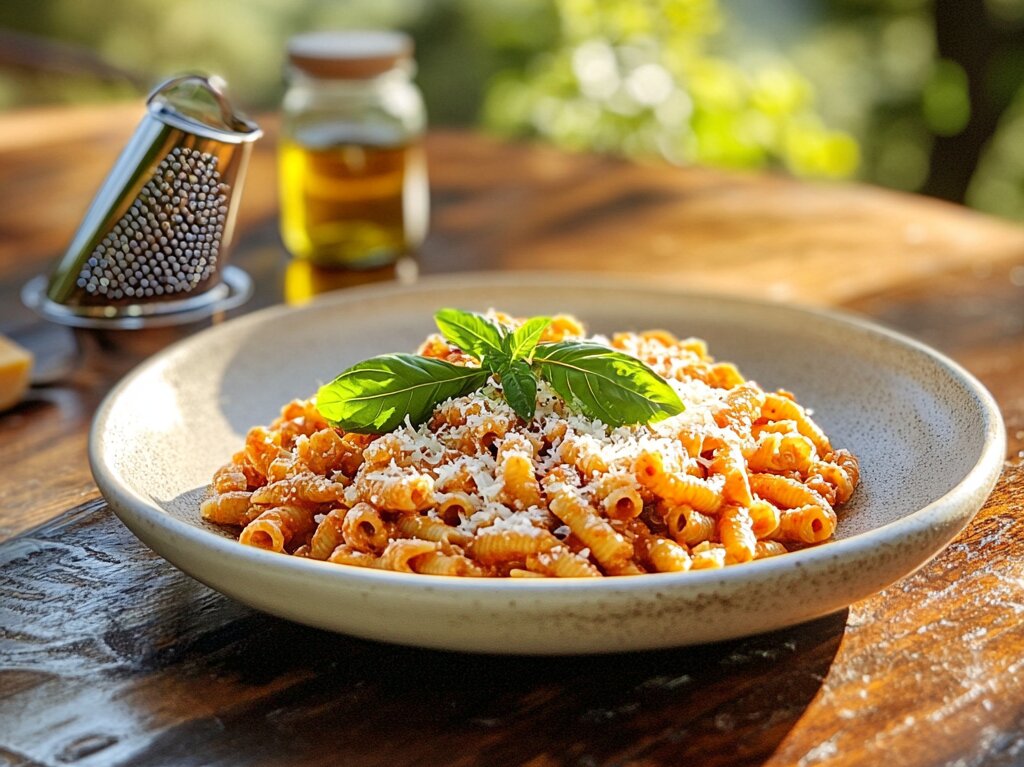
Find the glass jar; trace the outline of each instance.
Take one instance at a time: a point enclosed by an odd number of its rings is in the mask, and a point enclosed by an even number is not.
[[[363,270],[376,268],[413,254],[425,236],[429,214],[429,195],[422,141],[426,120],[422,96],[413,79],[412,39],[402,33],[381,31],[308,33],[295,37],[288,43],[289,86],[284,98],[282,134],[279,152],[281,227],[283,242],[293,256],[323,267]]]

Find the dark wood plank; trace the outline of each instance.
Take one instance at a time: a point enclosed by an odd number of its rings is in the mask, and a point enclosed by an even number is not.
[[[625,656],[540,659],[460,655],[396,647],[337,636],[256,613],[190,580],[141,546],[100,500],[1,546],[0,623],[4,628],[0,670],[0,752],[28,764],[208,765],[269,764],[310,765],[641,765],[859,765],[889,763],[902,765],[977,764],[1013,764],[1024,744],[1024,541],[1017,535],[1024,469],[1014,467],[964,537],[915,575],[842,613],[796,628],[734,642]]]

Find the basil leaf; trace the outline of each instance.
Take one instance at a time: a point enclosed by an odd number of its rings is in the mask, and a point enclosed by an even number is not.
[[[538,316],[529,319],[513,332],[502,339],[504,351],[513,359],[528,359],[538,344],[541,337],[551,321],[550,317]]]
[[[671,386],[640,360],[602,345],[590,342],[565,341],[538,346],[534,353],[534,363],[544,378],[567,403],[593,418],[598,418],[610,426],[643,423],[660,420],[683,411],[683,404]]]
[[[519,417],[527,421],[531,420],[535,414],[537,401],[537,380],[529,365],[521,360],[511,360],[500,367],[498,372],[501,379],[501,385],[505,399]]]
[[[354,365],[320,388],[317,394],[317,409],[325,418],[349,431],[364,433],[382,433],[390,431],[401,425],[408,416],[414,425],[427,420],[436,405],[449,398],[465,395],[483,386],[490,375],[487,370],[454,365],[444,361],[411,354],[391,354],[372,358]]]
[[[480,315],[452,308],[445,308],[438,311],[434,316],[436,324],[448,342],[453,344],[482,362],[485,357],[496,357],[501,358],[505,356],[502,346],[502,332],[498,325]]]

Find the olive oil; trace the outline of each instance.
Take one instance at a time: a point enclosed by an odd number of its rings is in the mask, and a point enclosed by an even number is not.
[[[301,135],[284,138],[280,150],[281,220],[282,237],[287,248],[297,258],[304,259],[320,266],[353,269],[371,269],[394,261],[413,252],[425,234],[428,212],[426,171],[422,148],[418,141],[395,144],[376,144],[365,141],[308,141]]]

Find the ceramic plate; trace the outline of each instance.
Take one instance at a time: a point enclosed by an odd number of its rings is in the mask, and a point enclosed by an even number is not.
[[[136,369],[112,391],[97,413],[91,436],[90,457],[96,481],[118,516],[140,539],[178,568],[226,595],[266,612],[314,626],[377,640],[455,650],[509,653],[586,653],[668,647],[738,637],[802,622],[840,609],[878,591],[921,566],[959,533],[982,505],[1000,473],[1005,450],[1004,426],[994,400],[975,379],[954,363],[914,341],[852,317],[732,298],[664,291],[576,277],[505,275],[424,280],[416,286],[352,290],[297,308],[274,307],[207,330],[167,349]],[[836,540],[814,548],[720,570],[597,579],[460,579],[370,570],[289,557],[242,545],[200,518],[198,506],[212,473],[239,447],[249,426],[268,423],[288,399],[308,396],[348,365],[379,353],[412,350],[431,329],[433,311],[445,305],[480,311],[492,306],[517,315],[569,312],[584,320],[592,333],[658,327],[707,339],[714,357],[731,361],[765,388],[792,390],[836,443],[860,457],[863,482],[841,516]]]

